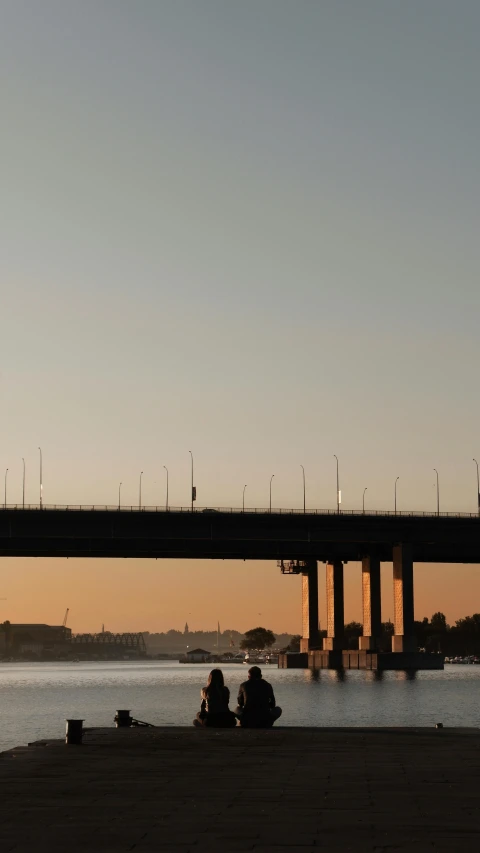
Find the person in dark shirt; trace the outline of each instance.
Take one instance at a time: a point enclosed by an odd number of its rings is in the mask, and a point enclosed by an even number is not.
[[[262,728],[271,727],[281,715],[282,711],[276,704],[274,693],[271,684],[263,679],[261,669],[257,666],[252,666],[248,672],[248,680],[240,685],[238,696],[238,703],[235,713],[242,727]]]

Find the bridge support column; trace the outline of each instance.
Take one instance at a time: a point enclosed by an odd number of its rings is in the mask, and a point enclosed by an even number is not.
[[[416,652],[416,640],[414,634],[414,600],[413,577],[413,563],[411,546],[407,544],[398,544],[393,547],[393,583],[394,605],[394,634],[392,638],[392,652]]]
[[[300,643],[300,652],[307,652],[311,649],[318,649],[320,645],[319,629],[318,586],[318,569],[316,560],[309,560],[305,570],[302,573],[302,637]]]
[[[381,593],[380,570],[380,561],[378,556],[373,553],[362,559],[362,592],[363,614],[363,635],[359,639],[359,650],[378,650],[381,634]]]
[[[326,565],[326,592],[327,614],[327,636],[323,641],[323,649],[331,651],[336,650],[341,650],[344,643],[344,586],[343,565],[342,561],[337,560]]]

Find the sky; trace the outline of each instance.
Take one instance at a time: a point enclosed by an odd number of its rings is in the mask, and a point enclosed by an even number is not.
[[[137,504],[140,470],[144,504],[163,505],[167,465],[171,506],[188,505],[192,449],[199,506],[241,506],[243,486],[247,507],[267,507],[272,472],[272,507],[301,507],[304,464],[309,508],[333,508],[336,501],[335,453],[339,458],[343,509],[360,509],[364,489],[368,509],[392,509],[397,476],[399,510],[436,510],[435,467],[439,472],[442,511],[476,511],[475,457],[480,460],[480,396],[478,392],[480,289],[479,51],[480,6],[476,0],[402,0],[402,4],[372,0],[81,0],[1,0],[0,61],[0,473],[7,474],[7,504],[22,500],[22,456],[26,461],[26,502],[39,502],[39,445],[43,452],[44,503],[117,504],[120,481],[124,504]],[[1,560],[0,614],[13,621],[60,622],[68,605],[73,630],[164,630],[174,626],[250,628],[260,618],[276,631],[300,629],[300,587],[270,563]],[[479,567],[416,567],[416,618],[443,610],[450,621],[480,609]],[[347,566],[346,618],[361,618],[359,566]],[[391,614],[391,567],[384,566],[384,616]]]

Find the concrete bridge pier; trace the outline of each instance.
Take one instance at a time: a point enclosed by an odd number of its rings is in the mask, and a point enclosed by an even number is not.
[[[394,634],[392,638],[392,652],[416,652],[416,641],[414,633],[414,599],[412,545],[403,543],[393,546],[393,583],[394,605]]]
[[[380,569],[380,558],[374,552],[362,559],[362,594],[363,616],[363,635],[359,639],[359,649],[363,651],[374,651],[378,649],[382,631],[381,624],[381,592]]]
[[[327,637],[323,639],[323,649],[326,651],[335,651],[342,650],[344,643],[344,587],[343,562],[339,560],[327,563],[326,570],[326,593],[327,615]]]
[[[320,647],[319,623],[318,592],[318,569],[316,560],[307,560],[303,571],[301,572],[302,576],[302,637],[300,643],[300,651],[304,653]]]

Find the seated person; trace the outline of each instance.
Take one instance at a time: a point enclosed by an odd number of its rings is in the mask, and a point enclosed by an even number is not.
[[[242,727],[263,728],[273,726],[274,722],[281,716],[282,710],[276,705],[274,693],[271,684],[263,679],[261,669],[257,666],[252,666],[248,672],[248,680],[239,685],[238,704],[235,713],[239,720]]]
[[[194,726],[201,727],[232,727],[236,726],[236,717],[229,709],[230,690],[224,685],[224,678],[221,669],[213,669],[209,674],[206,687],[202,688],[201,693],[201,708],[193,722]]]

